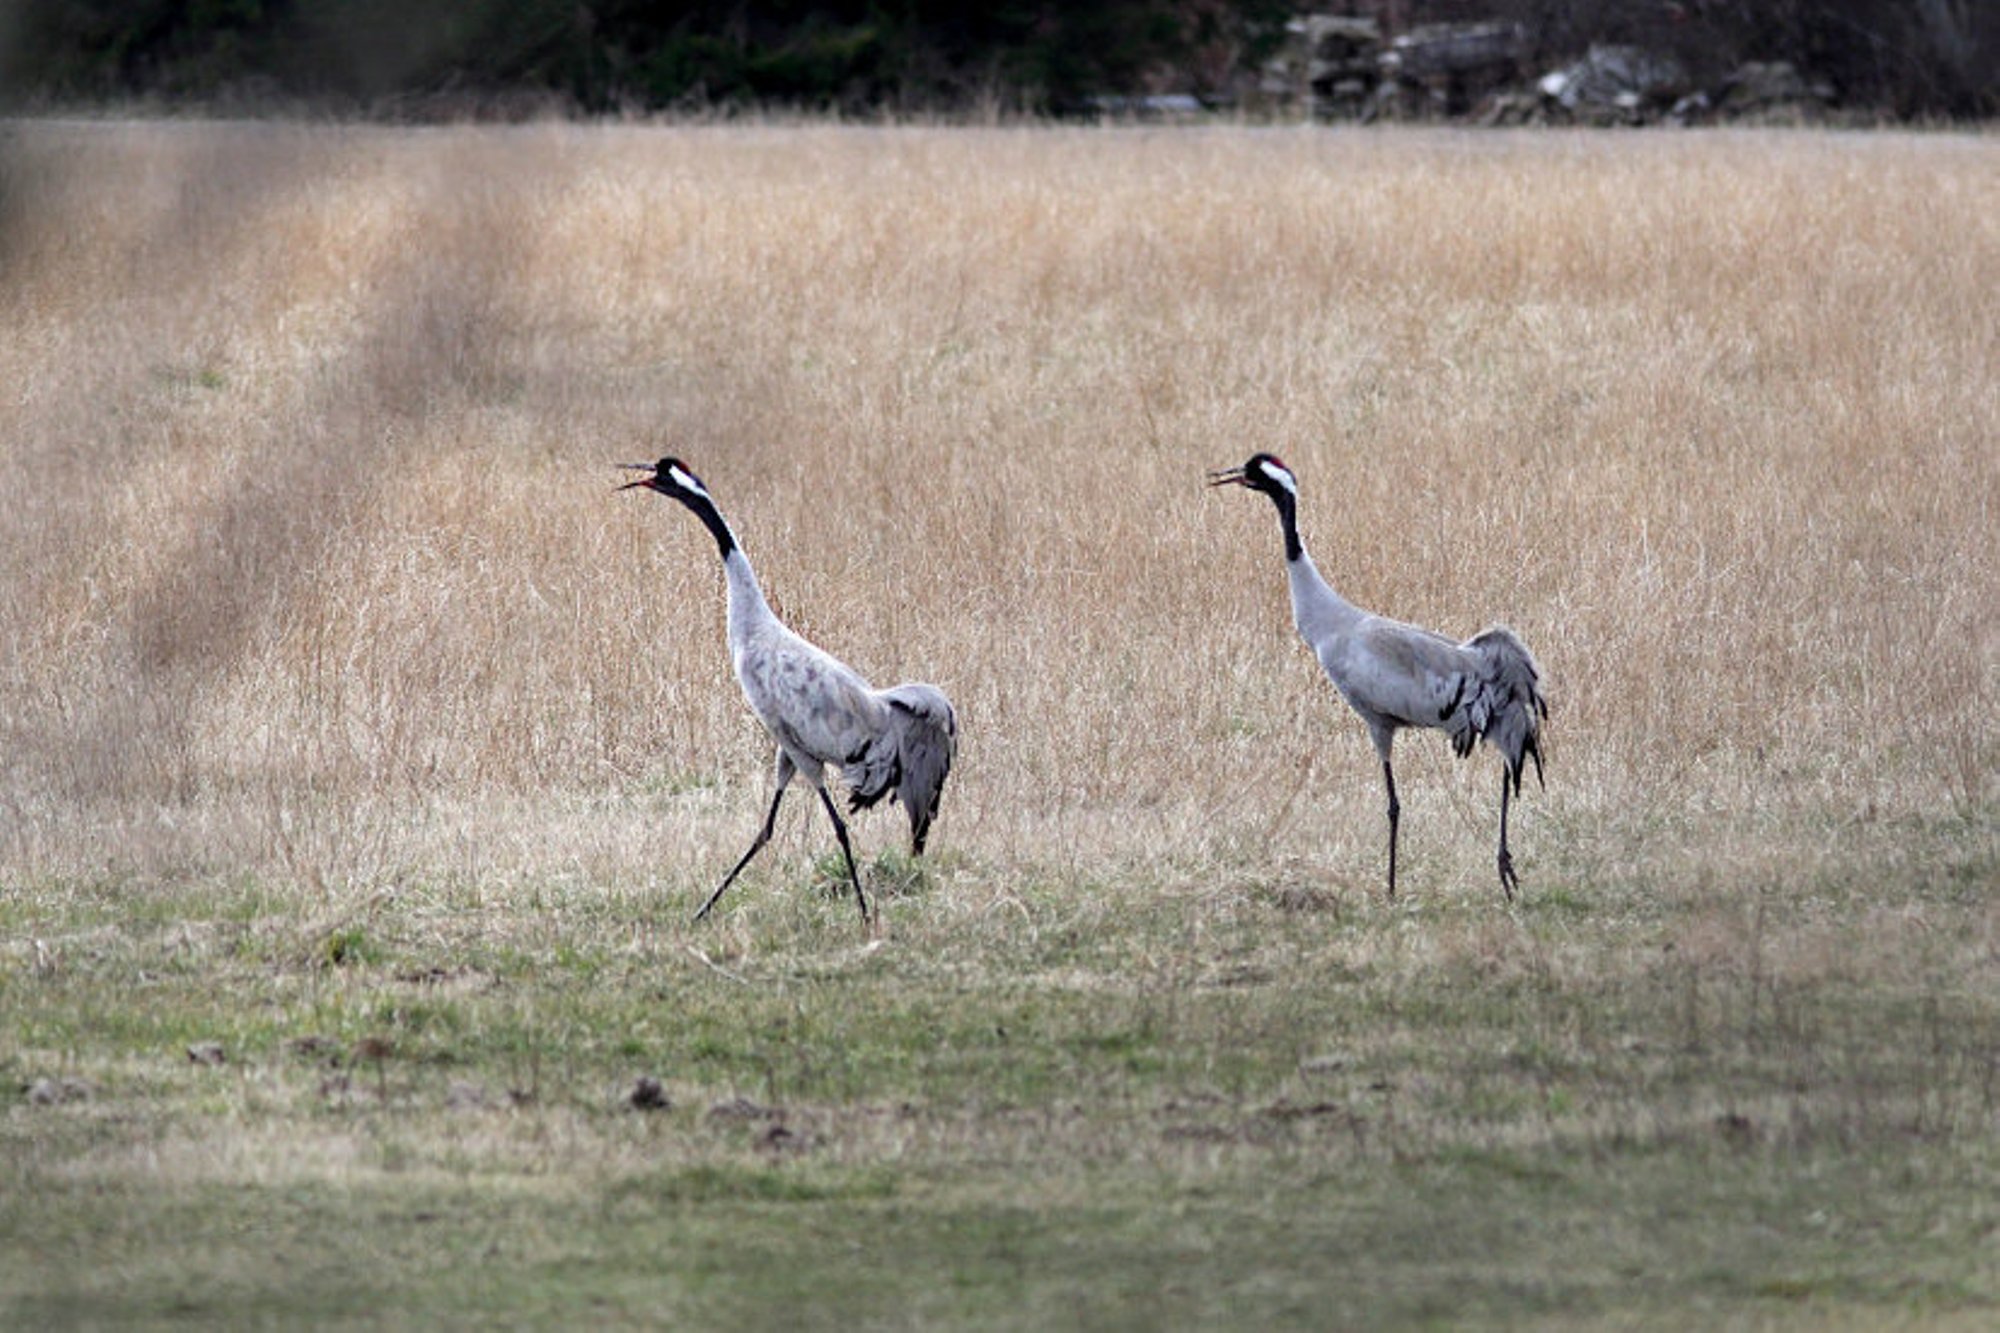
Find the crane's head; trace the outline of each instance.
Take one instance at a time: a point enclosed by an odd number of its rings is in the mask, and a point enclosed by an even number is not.
[[[1261,452],[1254,455],[1240,467],[1211,472],[1208,479],[1211,486],[1240,485],[1277,498],[1281,496],[1296,500],[1297,484],[1294,475],[1274,454]]]
[[[619,464],[622,469],[649,474],[617,488],[621,490],[642,487],[652,489],[685,503],[698,499],[713,505],[713,501],[699,479],[677,458],[667,457],[654,464]]]
[[[717,541],[722,558],[726,562],[736,548],[734,537],[702,482],[678,458],[666,457],[653,464],[619,464],[622,469],[647,474],[616,488],[622,490],[642,487],[654,490],[679,502],[703,522]]]

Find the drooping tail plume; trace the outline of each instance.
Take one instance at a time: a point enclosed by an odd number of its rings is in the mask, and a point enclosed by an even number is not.
[[[910,818],[913,852],[921,855],[955,754],[956,716],[947,696],[933,685],[901,684],[878,695],[889,707],[890,725],[874,743],[843,766],[843,777],[851,789],[850,810],[859,810],[871,807],[891,792]]]
[[[1470,749],[1475,737],[1484,739],[1501,753],[1516,795],[1519,791],[1525,760],[1533,758],[1539,785],[1543,780],[1539,734],[1542,721],[1549,715],[1546,700],[1539,687],[1540,672],[1527,646],[1506,626],[1494,626],[1465,642],[1464,647],[1478,656],[1482,669],[1465,707],[1472,727],[1453,737],[1461,755]]]

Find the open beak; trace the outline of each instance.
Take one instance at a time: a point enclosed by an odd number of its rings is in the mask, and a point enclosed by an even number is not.
[[[648,475],[614,488],[620,490],[649,486],[657,474],[656,465],[648,464],[621,463],[614,465],[620,469],[647,473]]]
[[[1208,473],[1208,485],[1213,487],[1231,484],[1243,485],[1247,484],[1245,469],[1241,466]]]

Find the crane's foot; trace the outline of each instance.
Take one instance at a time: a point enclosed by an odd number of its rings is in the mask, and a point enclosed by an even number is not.
[[[1519,884],[1518,876],[1514,870],[1510,854],[1503,846],[1498,852],[1498,871],[1503,891],[1508,902],[1512,902]]]

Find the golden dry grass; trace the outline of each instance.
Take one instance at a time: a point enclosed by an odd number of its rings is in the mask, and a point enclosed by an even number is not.
[[[1296,857],[1356,888],[1380,873],[1380,791],[1361,734],[1289,633],[1275,524],[1263,505],[1201,489],[1200,471],[1269,447],[1301,473],[1305,535],[1328,575],[1360,603],[1459,634],[1504,618],[1533,643],[1553,681],[1552,788],[1520,820],[1528,882],[1643,850],[1641,831],[1678,827],[1746,862],[1813,854],[1830,824],[1991,809],[1996,765],[1996,491],[2000,489],[2000,178],[1990,137],[1745,134],[1651,137],[802,128],[450,130],[92,124],[9,129],[2,379],[16,502],[0,522],[8,874],[296,872],[353,889],[405,872],[706,876],[754,825],[767,756],[728,678],[712,548],[688,516],[649,497],[610,494],[608,462],[677,452],[704,474],[793,623],[877,680],[932,678],[959,702],[966,741],[939,841],[993,860]],[[1415,892],[1487,893],[1493,765],[1455,774],[1434,739],[1405,739]],[[575,797],[647,790],[682,793],[636,824]]]

